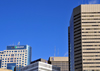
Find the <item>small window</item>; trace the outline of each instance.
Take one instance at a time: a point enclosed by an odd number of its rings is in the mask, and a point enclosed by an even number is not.
[[[11,54],[11,56],[14,56],[14,54]]]
[[[18,51],[13,51],[16,52]]]
[[[13,62],[13,60],[9,61],[12,62]]]

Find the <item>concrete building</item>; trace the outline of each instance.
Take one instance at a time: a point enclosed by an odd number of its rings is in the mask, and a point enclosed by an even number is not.
[[[69,71],[69,64],[68,57],[49,57],[49,62],[48,60],[49,64],[51,64],[55,66],[60,67],[60,71]]]
[[[44,62],[47,61],[43,59],[40,59],[36,60],[30,63],[32,64],[29,65],[21,68],[21,71],[60,71],[60,67],[57,67],[47,63],[48,62]]]
[[[100,71],[100,4],[83,4],[79,6],[75,8],[74,9],[70,20],[69,33],[69,56],[70,71]]]
[[[12,71],[12,70],[0,68],[0,71]]]
[[[0,52],[0,64],[1,68],[10,69],[14,71],[14,70],[19,71],[20,71],[20,68],[30,64],[31,62],[31,47],[27,45],[18,45],[16,46],[7,46],[7,50],[1,51]]]

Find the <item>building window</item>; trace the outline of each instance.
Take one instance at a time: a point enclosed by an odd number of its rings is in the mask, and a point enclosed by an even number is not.
[[[11,54],[11,56],[14,56],[14,54]]]

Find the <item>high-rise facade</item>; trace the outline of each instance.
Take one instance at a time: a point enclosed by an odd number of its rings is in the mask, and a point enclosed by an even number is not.
[[[48,62],[53,65],[59,67],[60,67],[60,71],[69,71],[69,62],[68,57],[49,57],[49,58]]]
[[[21,67],[23,67],[30,64],[31,62],[31,47],[28,45],[18,45],[16,46],[7,46],[7,50],[1,51],[0,52],[0,58],[1,64],[1,68],[10,69],[14,71],[14,70],[19,71],[20,71]]]
[[[71,17],[69,29],[69,45],[70,43],[69,48],[69,57],[70,71],[100,71],[100,4],[84,4],[82,5],[81,5],[75,8],[74,9]]]

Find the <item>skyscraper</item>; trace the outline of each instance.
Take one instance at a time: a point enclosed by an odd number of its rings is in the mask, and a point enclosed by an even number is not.
[[[49,57],[49,58],[48,62],[53,65],[59,67],[60,67],[60,71],[69,71],[69,62],[68,57]]]
[[[0,57],[1,63],[0,61],[1,65],[1,68],[10,69],[14,71],[14,70],[19,71],[20,71],[21,67],[23,67],[30,64],[31,62],[31,47],[28,45],[18,45],[16,46],[7,46],[7,50],[1,51],[0,52]]]
[[[70,71],[100,71],[100,4],[84,4],[79,6],[75,8],[74,9],[70,20],[69,33],[69,56]]]

